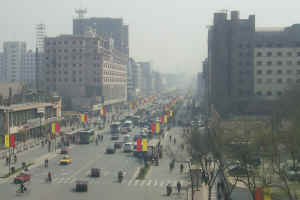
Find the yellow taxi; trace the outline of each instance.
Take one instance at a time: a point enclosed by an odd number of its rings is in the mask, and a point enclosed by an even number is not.
[[[69,155],[65,155],[65,157],[64,155],[60,161],[60,164],[63,165],[67,165],[71,163],[71,159]]]

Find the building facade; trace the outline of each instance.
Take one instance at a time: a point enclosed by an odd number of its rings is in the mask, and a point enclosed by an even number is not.
[[[64,98],[65,98],[66,103],[81,107],[88,107],[94,104],[111,104],[124,102],[127,98],[127,71],[126,66],[128,62],[127,56],[113,47],[113,40],[110,38],[86,36],[63,35],[56,37],[49,37],[45,39],[45,46],[44,67],[45,86],[48,91],[56,92]]]
[[[146,96],[151,94],[152,92],[152,71],[150,62],[138,62],[139,65],[141,70],[141,87],[142,95],[146,95]]]
[[[235,101],[244,100],[253,95],[253,45],[255,29],[255,15],[250,15],[248,19],[239,19],[239,11],[232,11],[230,20],[227,16],[227,13],[214,13],[214,24],[209,28],[208,37],[208,79],[210,80],[209,85],[210,102],[216,106],[218,110],[224,109]]]
[[[114,48],[117,49],[126,54],[129,55],[129,38],[128,25],[124,25],[123,23],[123,19],[119,18],[97,18],[93,17],[95,18],[79,18],[73,19],[73,35],[84,35],[87,30],[91,29],[95,30],[98,35],[103,36],[108,36],[113,38],[114,40]]]
[[[16,143],[24,142],[28,139],[41,137],[48,136],[51,132],[51,123],[59,121],[61,118],[61,101],[59,97],[50,103],[40,103],[18,104],[13,104],[9,106],[0,106],[0,146],[4,146],[4,137],[8,132],[15,135]]]
[[[24,42],[15,41],[11,41],[9,42],[4,42],[3,45],[4,53],[3,51],[4,63],[4,71],[3,69],[4,75],[4,81],[12,83],[17,82],[23,82],[24,67],[25,61],[26,47],[26,43]]]
[[[5,76],[4,61],[4,56],[3,52],[0,52],[0,81],[5,81]]]
[[[24,66],[23,81],[28,87],[33,88],[35,86],[36,76],[36,54],[32,50],[28,50],[25,55]]]

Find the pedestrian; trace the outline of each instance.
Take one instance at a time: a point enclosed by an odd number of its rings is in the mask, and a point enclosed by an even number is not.
[[[171,142],[172,138],[171,134],[169,137],[169,141]]]
[[[177,190],[179,194],[181,190],[181,184],[179,180],[177,183]]]
[[[18,162],[17,161],[17,156],[18,155],[14,154],[14,163]]]
[[[9,158],[10,157],[6,156],[6,165],[9,165]]]
[[[174,140],[174,144],[176,144],[176,139],[175,136],[173,142]]]

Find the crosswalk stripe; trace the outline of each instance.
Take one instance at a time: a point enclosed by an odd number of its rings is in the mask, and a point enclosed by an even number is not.
[[[132,184],[133,180],[131,180],[128,182],[128,186],[130,186]]]
[[[147,181],[143,180],[140,185],[142,187],[145,183]]]
[[[136,187],[139,182],[139,180],[136,180],[134,184],[134,187],[135,185]]]
[[[161,187],[163,187],[164,183],[164,181],[161,181],[160,186]]]
[[[147,186],[150,186],[152,182],[152,180],[149,180],[147,184]]]

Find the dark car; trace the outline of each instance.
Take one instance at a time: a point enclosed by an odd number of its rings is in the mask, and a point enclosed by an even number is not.
[[[91,171],[91,175],[89,176],[94,177],[100,177],[100,169],[98,168],[92,168]]]
[[[28,181],[30,181],[31,177],[32,176],[28,173],[24,173],[24,172],[19,174],[15,177],[14,182],[15,184],[24,183]]]
[[[114,154],[116,152],[116,148],[115,150],[114,146],[108,146],[106,150],[106,153],[109,154]]]
[[[115,134],[114,133],[111,137],[111,140],[118,140],[119,139],[119,135]]]
[[[76,181],[76,185],[75,190],[77,192],[87,192],[88,190],[88,182],[86,181]]]
[[[121,142],[115,142],[114,144],[114,148],[117,149],[121,149],[123,145],[123,143]]]

